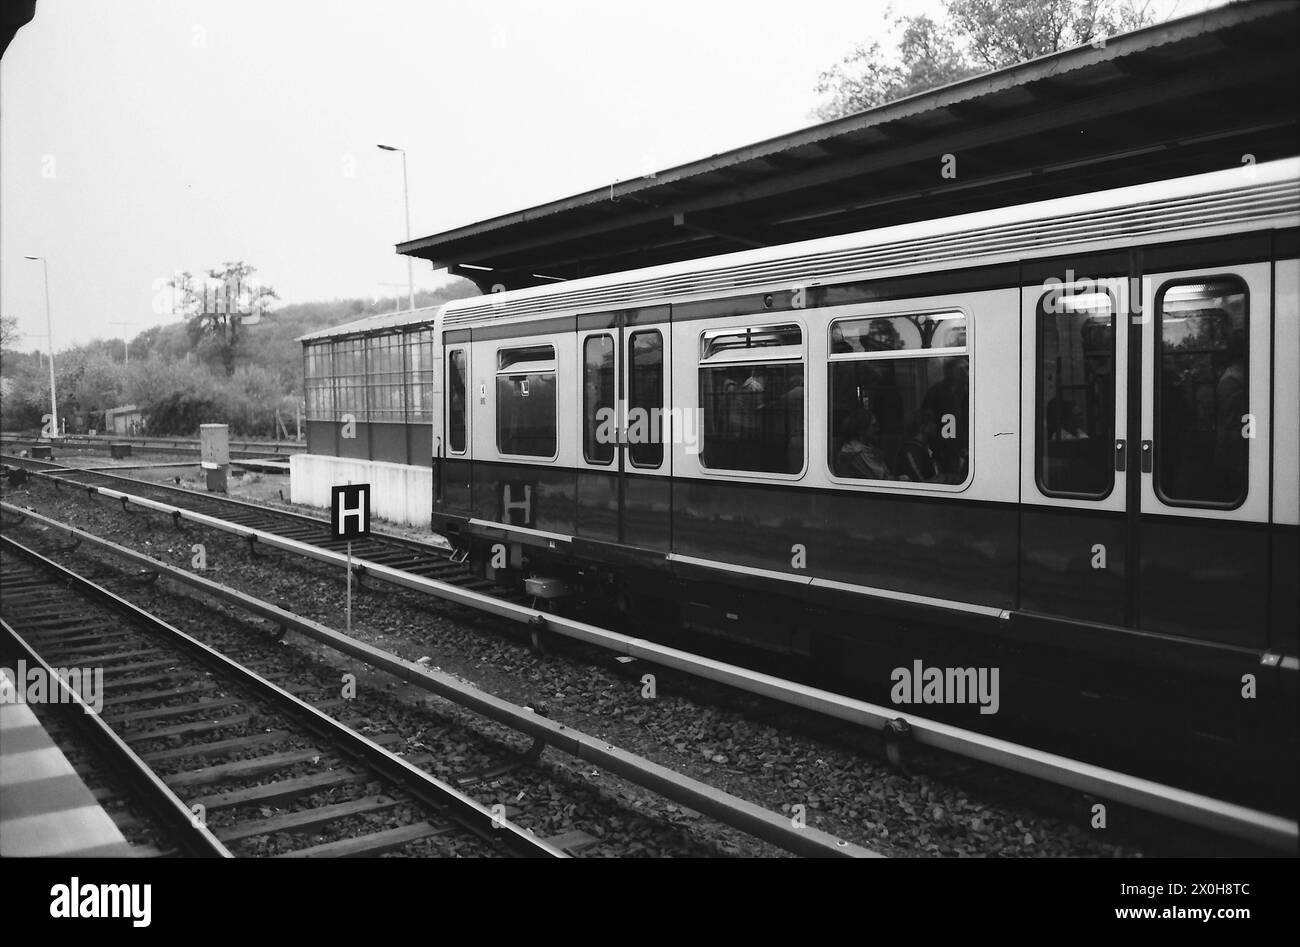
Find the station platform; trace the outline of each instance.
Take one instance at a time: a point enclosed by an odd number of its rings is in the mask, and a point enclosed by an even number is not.
[[[0,857],[132,857],[135,852],[26,703],[0,703]],[[6,692],[12,693],[13,675],[8,669],[0,668]]]

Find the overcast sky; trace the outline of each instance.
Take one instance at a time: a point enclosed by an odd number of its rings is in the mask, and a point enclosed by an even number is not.
[[[87,0],[38,0],[35,19],[19,31],[0,62],[0,313],[19,317],[22,348],[46,348],[41,264],[24,261],[26,254],[48,257],[55,351],[94,337],[122,337],[170,319],[152,312],[155,281],[235,260],[250,262],[286,302],[404,293],[407,268],[392,246],[404,237],[401,156],[376,149],[380,142],[408,151],[412,235],[417,237],[719,152],[811,124],[817,75],[862,40],[883,34],[885,5],[857,0],[488,0],[474,2],[252,0],[91,2]],[[899,0],[894,12],[938,12],[940,0]],[[438,286],[446,277],[417,260],[416,288]],[[1184,14],[1215,5],[1212,0],[1161,0]]]

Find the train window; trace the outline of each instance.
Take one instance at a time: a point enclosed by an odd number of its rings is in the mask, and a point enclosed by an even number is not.
[[[585,460],[594,464],[608,464],[613,461],[615,452],[615,438],[609,434],[615,430],[613,419],[615,396],[614,341],[611,335],[594,335],[587,338],[584,345],[583,411],[583,439]]]
[[[1156,308],[1158,321],[1155,390],[1155,489],[1163,501],[1172,505],[1233,507],[1245,500],[1247,464],[1246,416],[1248,412],[1248,300],[1245,285],[1233,276],[1165,284],[1157,295]]]
[[[1035,457],[1037,484],[1044,495],[1102,499],[1110,493],[1114,482],[1113,452],[1115,407],[1115,305],[1109,293],[1065,295],[1052,291],[1041,298],[1038,305]]]
[[[501,454],[546,457],[555,457],[557,441],[557,419],[554,347],[548,345],[517,349],[503,349],[498,352],[498,370],[496,378],[497,410],[497,444]]]
[[[830,327],[830,351],[832,355],[845,355],[855,353],[929,350],[936,353],[941,350],[959,354],[965,351],[967,326],[964,314],[957,312],[944,312],[836,320]]]
[[[713,331],[702,333],[699,375],[699,401],[702,413],[701,464],[710,469],[787,473],[798,473],[804,468],[804,371],[802,331],[797,324]]]
[[[789,324],[772,326],[736,328],[706,331],[702,334],[701,361],[708,361],[726,357],[745,357],[750,356],[763,358],[780,357],[779,349],[794,349],[801,358],[802,331],[798,325]]]
[[[554,347],[550,345],[521,348],[501,349],[498,353],[498,372],[514,374],[521,373],[555,371],[555,362]]]
[[[467,396],[464,349],[452,349],[448,355],[447,383],[448,449],[454,453],[464,453],[466,449],[467,435]]]
[[[661,333],[657,330],[632,332],[629,339],[628,406],[628,453],[633,466],[659,468],[663,459],[663,345]]]
[[[969,357],[967,353],[967,317],[958,311],[840,319],[829,326],[829,397],[828,465],[836,476],[853,479],[963,483],[969,467]]]

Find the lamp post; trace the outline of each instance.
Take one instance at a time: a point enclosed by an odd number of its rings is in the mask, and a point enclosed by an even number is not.
[[[129,364],[129,341],[126,334],[126,330],[124,329],[123,339],[124,345],[124,364]],[[124,327],[138,324],[131,321],[112,321],[110,324]]]
[[[56,396],[51,314],[50,310],[47,261],[44,257],[27,255],[25,259],[32,261],[40,261],[43,265],[44,282],[47,322],[47,334],[49,350],[49,370],[51,409],[51,439],[57,438],[59,431]]]
[[[411,239],[406,152],[400,148],[389,145],[380,144],[376,146],[383,151],[398,152],[402,155],[404,202],[405,209],[406,237],[407,242]],[[413,262],[409,254],[407,258],[408,278],[408,308],[414,310],[413,271],[412,266]]]

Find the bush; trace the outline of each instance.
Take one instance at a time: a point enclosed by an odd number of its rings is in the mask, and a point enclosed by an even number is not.
[[[223,411],[217,401],[209,397],[192,392],[179,391],[168,394],[144,407],[146,418],[146,432],[155,436],[197,436],[200,425],[206,423],[224,423]]]

